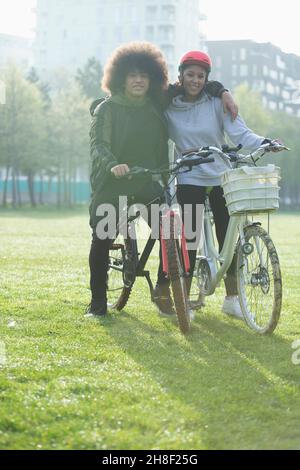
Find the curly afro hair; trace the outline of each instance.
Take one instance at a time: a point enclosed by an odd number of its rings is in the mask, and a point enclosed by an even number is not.
[[[126,77],[130,71],[137,70],[148,74],[150,79],[150,86],[148,94],[153,98],[159,98],[168,85],[168,72],[166,62],[162,53],[157,47],[150,43],[144,42],[133,42],[121,46],[117,48],[109,59],[104,68],[104,73],[101,85],[103,90],[111,94],[115,94],[124,91]]]

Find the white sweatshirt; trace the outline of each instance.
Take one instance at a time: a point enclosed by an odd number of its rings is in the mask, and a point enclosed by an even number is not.
[[[168,124],[169,134],[170,139],[175,143],[176,154],[179,156],[185,151],[191,148],[198,148],[211,145],[219,148],[226,143],[225,138],[225,132],[235,145],[243,144],[243,149],[253,150],[259,147],[264,138],[252,132],[246,125],[242,118],[239,115],[236,120],[232,122],[229,113],[224,114],[222,102],[219,98],[211,97],[203,93],[199,99],[193,103],[182,101],[182,96],[175,97],[167,109],[165,113]],[[217,153],[210,155],[215,158],[214,162],[193,167],[190,172],[183,173],[179,173],[177,177],[178,184],[186,184],[204,186],[218,186],[221,182],[221,176],[224,171],[228,170],[228,166]]]

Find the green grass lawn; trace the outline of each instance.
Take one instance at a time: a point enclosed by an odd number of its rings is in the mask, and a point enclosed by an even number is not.
[[[299,266],[300,215],[274,215],[271,233],[279,253],[283,272],[284,294],[282,317],[274,334],[268,338],[259,336],[240,321],[224,317],[220,308],[224,292],[222,287],[209,299],[204,310],[197,313],[190,336],[184,337],[173,322],[159,317],[150,301],[146,280],[139,279],[125,311],[111,314],[105,319],[84,318],[84,311],[89,299],[87,260],[90,240],[89,222],[84,210],[66,212],[0,211],[0,362],[0,449],[300,449],[300,366],[292,363],[292,341],[300,339],[299,290],[300,279]],[[158,257],[153,255],[151,262],[153,270]]]

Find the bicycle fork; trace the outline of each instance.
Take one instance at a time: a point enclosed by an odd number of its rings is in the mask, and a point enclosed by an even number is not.
[[[160,233],[162,255],[163,272],[169,277],[169,272],[168,259],[165,239],[173,237],[177,240],[181,240],[181,252],[183,264],[184,272],[185,275],[188,275],[190,271],[190,264],[189,257],[185,235],[184,230],[184,226],[179,215],[172,210],[170,210],[161,216]],[[170,230],[171,224],[174,228],[172,235]],[[173,225],[171,222],[171,217],[173,221]]]

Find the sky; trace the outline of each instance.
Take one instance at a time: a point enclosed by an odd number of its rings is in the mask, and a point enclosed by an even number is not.
[[[299,30],[300,0],[286,0],[278,2],[272,0],[200,0],[201,9],[207,16],[207,22],[202,25],[208,40],[243,39],[251,39],[258,42],[270,42],[279,47],[286,52],[291,52],[300,55],[300,35]],[[34,30],[35,17],[31,9],[36,5],[36,0],[0,0],[0,33],[14,34],[29,37],[34,37]]]

